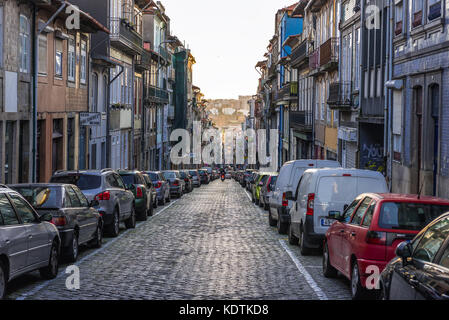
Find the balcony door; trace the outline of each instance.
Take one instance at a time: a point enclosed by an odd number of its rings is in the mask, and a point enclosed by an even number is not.
[[[417,182],[416,186],[415,193],[418,193],[421,189],[422,182],[421,180],[422,158],[422,146],[423,124],[423,104],[422,87],[418,86],[413,89],[414,113],[415,120],[416,126],[416,146],[417,164],[416,168]]]

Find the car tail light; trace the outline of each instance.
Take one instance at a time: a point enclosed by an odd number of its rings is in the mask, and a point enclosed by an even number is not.
[[[156,189],[158,189],[162,187],[162,182],[160,181],[159,180],[155,186]]]
[[[185,178],[184,181],[187,182],[190,180],[187,178]]]
[[[173,185],[175,186],[179,186],[179,181],[174,181]]]
[[[288,201],[286,197],[286,193],[283,193],[282,200],[282,206],[284,207],[288,207]]]
[[[270,189],[271,177],[270,177],[267,182],[267,191],[270,192],[271,190]]]
[[[343,177],[350,177],[353,175],[349,174],[343,174]]]
[[[104,191],[106,192],[101,193],[96,196],[95,195],[95,200],[102,201],[106,201],[110,200],[110,192],[108,191]]]
[[[314,206],[315,194],[313,193],[309,194],[308,195],[307,206],[307,210],[306,215],[311,216],[313,216],[314,212]]]
[[[143,198],[143,191],[141,187],[137,187],[136,192],[136,198],[140,198],[139,199]]]
[[[370,231],[367,234],[366,238],[366,242],[370,244],[385,245],[386,245],[386,240],[387,236],[386,232],[382,232]]]
[[[67,221],[65,217],[53,217],[51,223],[56,226],[65,226],[67,223]]]

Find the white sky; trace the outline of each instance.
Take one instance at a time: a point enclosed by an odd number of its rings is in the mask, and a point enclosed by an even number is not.
[[[257,62],[264,59],[263,55],[270,40],[274,33],[274,17],[278,9],[294,4],[296,0],[161,0],[166,9],[166,14],[170,17],[172,34],[177,36],[189,46],[197,62],[194,66],[193,77],[194,84],[200,87],[207,99],[230,98],[235,98],[239,95],[252,95],[256,93],[259,75],[254,68]]]

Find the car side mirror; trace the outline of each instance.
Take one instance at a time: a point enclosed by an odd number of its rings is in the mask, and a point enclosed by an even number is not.
[[[412,254],[412,250],[409,242],[403,241],[405,242],[400,243],[396,249],[396,255],[401,258],[402,258],[404,264],[405,263],[406,263],[408,258],[411,258]]]
[[[294,197],[292,192],[291,191],[287,191],[289,192],[286,192],[286,199],[290,201],[295,201],[296,199]]]
[[[51,222],[53,218],[52,214],[50,213],[46,213],[41,216],[40,217],[40,221],[43,222]]]
[[[89,205],[89,207],[93,208],[98,206],[100,205],[99,201],[94,199],[94,200],[91,201]]]

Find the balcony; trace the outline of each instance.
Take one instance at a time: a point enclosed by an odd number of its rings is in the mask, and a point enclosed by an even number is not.
[[[346,110],[350,109],[353,105],[352,92],[352,82],[335,82],[330,84],[329,89],[329,95],[327,103],[329,106],[329,108],[335,110],[335,109]]]
[[[159,53],[163,60],[164,59],[168,65],[172,63],[172,56],[170,52],[163,47],[160,47],[159,49]]]
[[[325,71],[329,71],[334,70],[338,68],[339,44],[339,39],[335,37],[329,39],[321,45],[319,50],[320,52],[320,67]]]
[[[169,102],[169,95],[168,91],[163,89],[152,86],[147,86],[147,90],[148,94],[147,96],[151,103],[152,102],[164,104],[165,104]]]
[[[320,51],[319,49],[315,49],[309,56],[309,69],[312,71],[316,70],[319,68],[320,64]]]
[[[141,54],[137,56],[135,66],[137,71],[150,70],[151,68],[151,61],[152,57],[151,53],[146,50],[142,50]]]
[[[308,41],[307,39],[303,41],[298,45],[298,46],[293,49],[291,56],[291,65],[295,67],[295,66],[299,66],[307,62],[308,56],[307,54],[308,50]]]
[[[303,132],[312,132],[313,126],[313,118],[312,111],[290,111],[289,117],[290,119],[290,127],[294,128]]]
[[[142,41],[142,37],[139,33],[135,31],[134,27],[126,20],[121,18],[110,18],[110,34],[111,44],[115,47],[129,54],[134,55],[140,54],[142,51],[143,42]]]
[[[168,73],[168,81],[172,82],[173,83],[177,82],[176,81],[176,70],[172,67],[171,67]]]
[[[291,83],[284,84],[284,85],[279,91],[276,97],[277,102],[278,101],[285,100],[292,100],[297,98],[298,96],[298,82],[289,82]]]

